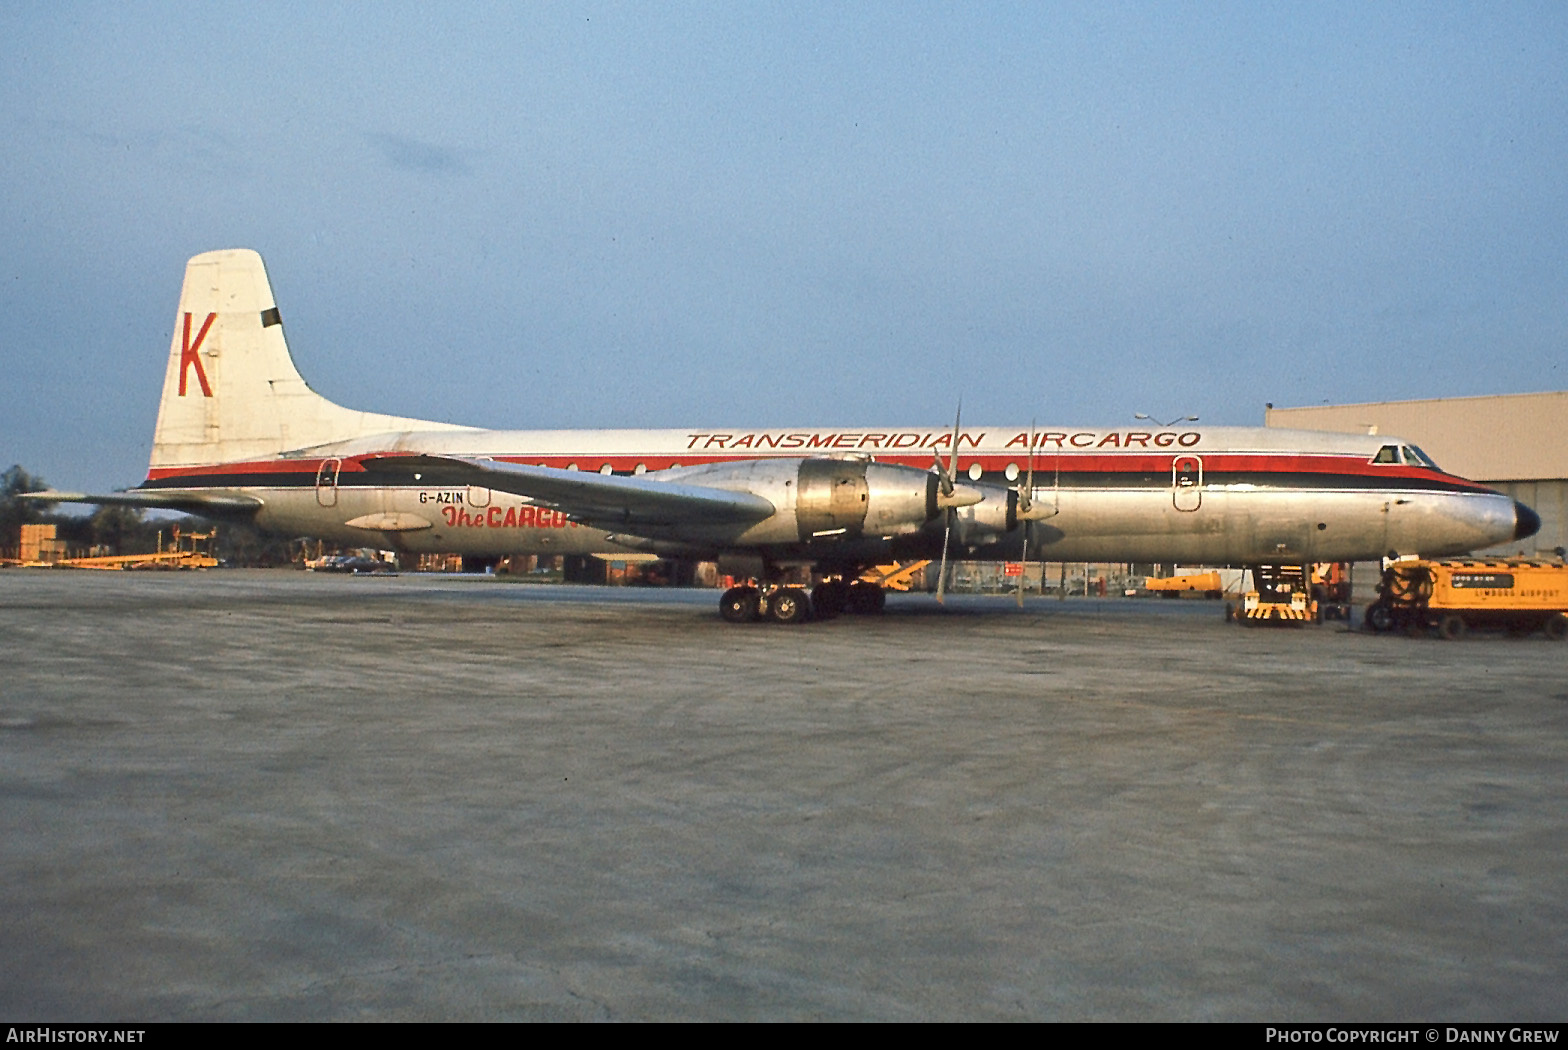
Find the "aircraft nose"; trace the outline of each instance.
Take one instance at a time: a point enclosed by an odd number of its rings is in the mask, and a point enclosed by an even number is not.
[[[1541,527],[1541,520],[1538,514],[1521,502],[1514,501],[1516,524],[1514,534],[1514,539],[1519,540],[1535,535]]]

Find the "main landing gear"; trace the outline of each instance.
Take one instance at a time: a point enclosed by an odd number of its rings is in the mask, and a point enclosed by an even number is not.
[[[799,624],[811,619],[829,620],[842,614],[873,615],[881,613],[885,607],[886,595],[879,586],[861,581],[829,580],[814,586],[809,593],[804,587],[789,585],[738,586],[725,591],[720,601],[721,617],[729,623],[744,623],[762,620],[783,624]]]

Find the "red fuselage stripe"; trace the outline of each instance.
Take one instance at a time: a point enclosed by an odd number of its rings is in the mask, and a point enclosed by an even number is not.
[[[1200,460],[1204,475],[1271,475],[1329,474],[1389,480],[1440,480],[1485,491],[1487,487],[1424,468],[1398,464],[1376,464],[1358,456],[1291,453],[1227,452],[1205,454],[1192,452],[1171,454],[1035,454],[1033,467],[1036,486],[1048,487],[1055,473],[1142,476],[1169,474],[1176,460]],[[578,455],[509,455],[494,457],[501,461],[564,469],[574,464],[579,471],[598,472],[607,464],[615,474],[632,474],[638,466],[648,471],[768,458],[752,454],[628,456],[583,453]],[[165,483],[184,477],[202,478],[209,486],[216,475],[234,479],[228,484],[242,486],[249,475],[316,476],[324,459],[278,459],[149,470],[147,481]],[[1002,474],[1010,465],[1023,474],[1029,466],[1027,454],[959,454],[960,473],[977,463],[986,475]],[[922,456],[878,456],[877,461],[929,470],[930,461]],[[364,472],[359,457],[342,457],[340,471],[347,474]]]

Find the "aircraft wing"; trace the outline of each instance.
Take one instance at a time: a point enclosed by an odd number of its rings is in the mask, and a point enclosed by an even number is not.
[[[536,502],[562,511],[574,520],[600,528],[729,524],[748,524],[769,518],[777,510],[772,502],[755,493],[658,479],[654,475],[613,476],[481,459],[396,454],[368,457],[360,461],[365,471],[396,476],[387,482],[439,486],[479,486],[526,497]]]
[[[19,494],[17,498],[39,502],[84,504],[164,509],[209,516],[236,515],[254,512],[263,505],[263,501],[256,497],[240,494],[226,493],[162,492],[151,490],[134,490],[105,494],[90,494],[49,490],[41,492]]]

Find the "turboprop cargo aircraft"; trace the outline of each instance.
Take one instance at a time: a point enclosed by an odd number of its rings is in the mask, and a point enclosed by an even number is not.
[[[896,426],[813,429],[731,427],[670,430],[497,431],[349,410],[313,392],[295,369],[261,257],[251,250],[199,254],[188,263],[170,350],[148,476],[138,488],[106,495],[54,492],[33,495],[45,500],[171,508],[212,517],[244,516],[271,530],[354,545],[471,555],[644,554],[719,561],[722,571],[753,581],[724,592],[720,612],[732,622],[763,617],[782,622],[881,609],[882,591],[856,580],[866,566],[961,553],[968,560],[1147,561],[1240,565],[1374,559],[1388,554],[1451,555],[1534,534],[1539,517],[1503,494],[1446,473],[1416,447],[1397,438],[1249,428],[1175,427]],[[811,591],[787,582],[807,574],[818,583]]]

